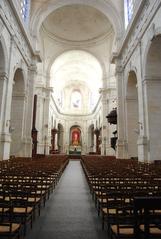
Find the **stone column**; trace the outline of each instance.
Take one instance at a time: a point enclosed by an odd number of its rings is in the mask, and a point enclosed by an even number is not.
[[[96,152],[96,135],[94,133],[94,141],[93,152]]]
[[[58,133],[55,137],[55,150],[58,150]],[[57,126],[57,128],[58,128],[58,127]],[[58,131],[58,130],[57,129],[57,131]]]
[[[10,154],[10,146],[11,138],[10,134],[11,126],[10,118],[5,119],[5,115],[6,101],[7,100],[6,97],[7,86],[8,78],[7,73],[4,72],[0,74],[0,160],[4,159],[8,159]]]
[[[51,139],[52,137],[51,143],[51,148],[52,146],[51,151],[52,154],[55,150],[55,143],[56,135],[58,131],[56,128],[53,128],[51,131]]]
[[[140,63],[139,61],[140,67],[138,67],[138,78],[137,82],[138,88],[138,99],[139,117],[138,127],[139,129],[139,134],[137,142],[138,148],[138,160],[142,162],[147,162],[148,160],[148,152],[149,146],[148,148],[147,130],[147,123],[146,106],[146,79],[144,82],[143,77],[143,66],[142,62],[143,58],[142,49],[142,44],[140,40],[139,44],[140,58]]]
[[[3,124],[3,116],[5,104],[5,95],[7,83],[8,78],[7,73],[3,72],[1,72],[0,75],[0,132],[1,132],[4,125]]]
[[[24,136],[25,140],[24,151],[24,156],[26,156],[30,157],[32,154],[32,142],[31,133],[32,129],[33,113],[33,109],[34,95],[35,83],[35,79],[37,71],[37,68],[35,63],[33,62],[28,69],[28,86],[26,94],[26,104],[25,121],[25,127]]]
[[[108,154],[108,148],[110,147],[108,143],[109,141],[109,136],[107,122],[106,115],[107,117],[108,106],[108,102],[107,97],[108,89],[106,88],[102,88],[101,90],[100,88],[100,92],[102,101],[102,133],[101,137],[102,141],[101,154],[104,155]]]
[[[50,137],[49,126],[48,128],[49,124],[49,109],[50,99],[50,95],[52,90],[53,89],[49,87],[45,89],[44,107],[44,113],[43,111],[44,117],[44,123],[43,121],[44,127],[43,135],[44,139],[44,154],[49,154],[49,150],[50,144],[49,139],[50,141]]]
[[[88,144],[87,152],[89,153],[90,152],[94,152],[94,127],[90,127],[90,129],[88,126],[88,142],[87,140]]]
[[[14,50],[15,42],[14,37],[11,37],[10,43],[10,47],[9,51],[10,53],[8,65],[8,76],[7,73],[3,74],[3,72],[0,81],[1,100],[3,100],[3,102],[0,107],[1,107],[0,117],[2,124],[1,122],[0,135],[0,159],[9,159],[10,155],[11,133],[10,135],[11,129],[11,123],[10,119],[11,111],[12,93],[13,87],[13,69],[12,65],[14,65]]]
[[[69,147],[70,143],[69,136],[69,124],[68,126],[67,122],[65,122],[64,131],[64,137],[65,149],[65,153],[68,154],[69,154]]]
[[[94,131],[94,132],[96,136],[96,154],[100,154],[99,145],[100,141],[99,143],[100,131],[97,127]]]
[[[116,157],[119,158],[127,158],[127,143],[125,139],[125,117],[124,100],[124,90],[123,92],[124,87],[123,74],[123,69],[119,60],[116,60],[116,78],[117,96],[117,117],[117,132],[118,136],[116,152]]]
[[[37,104],[37,95],[34,95],[33,111],[33,115],[32,126],[32,157],[35,157],[37,154],[37,136],[38,132],[35,126],[36,126],[36,120]]]
[[[64,145],[65,147],[64,142],[64,130],[62,126],[60,128],[59,126],[58,133],[58,149],[59,153],[65,153],[65,150]]]

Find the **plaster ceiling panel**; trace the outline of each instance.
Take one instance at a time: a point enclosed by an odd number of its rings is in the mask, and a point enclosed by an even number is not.
[[[43,28],[51,35],[60,39],[70,41],[86,41],[96,39],[101,37],[104,36],[110,32],[112,27],[109,21],[106,16],[99,11],[92,7],[83,5],[76,4],[74,5],[70,5],[59,8],[49,15],[43,23]]]

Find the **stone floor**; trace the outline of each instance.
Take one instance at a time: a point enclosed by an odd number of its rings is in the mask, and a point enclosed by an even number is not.
[[[103,239],[107,238],[107,231],[102,231],[101,226],[101,219],[97,216],[97,212],[94,206],[91,196],[82,168],[79,161],[70,161],[61,178],[54,192],[50,197],[46,204],[45,208],[42,209],[40,217],[37,218],[33,225],[33,229],[28,230],[27,235],[24,239]]]

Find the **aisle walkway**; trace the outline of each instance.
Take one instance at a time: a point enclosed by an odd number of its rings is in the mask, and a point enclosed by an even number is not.
[[[101,221],[97,214],[95,207],[90,195],[88,186],[81,166],[79,161],[70,161],[66,169],[63,174],[59,183],[56,189],[47,202],[46,207],[41,210],[41,214],[39,218],[35,221],[33,225],[33,229],[27,233],[27,239],[107,239],[107,231],[102,232],[101,227]]]

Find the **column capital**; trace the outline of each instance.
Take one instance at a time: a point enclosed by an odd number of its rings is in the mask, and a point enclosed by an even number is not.
[[[118,52],[112,52],[110,59],[111,64],[112,63],[115,63],[118,58]]]
[[[121,74],[122,73],[124,68],[123,68],[121,64],[116,64],[115,73],[116,74]]]
[[[34,73],[37,73],[37,67],[35,63],[31,63],[29,67],[28,66],[28,70]]]
[[[143,136],[139,135],[137,142],[137,145],[147,145],[148,144],[148,140],[147,136]]]
[[[99,88],[99,93],[103,95],[104,94],[108,93],[109,88],[108,90],[108,88]]]
[[[7,80],[8,78],[8,74],[5,72],[0,72],[0,80]]]

